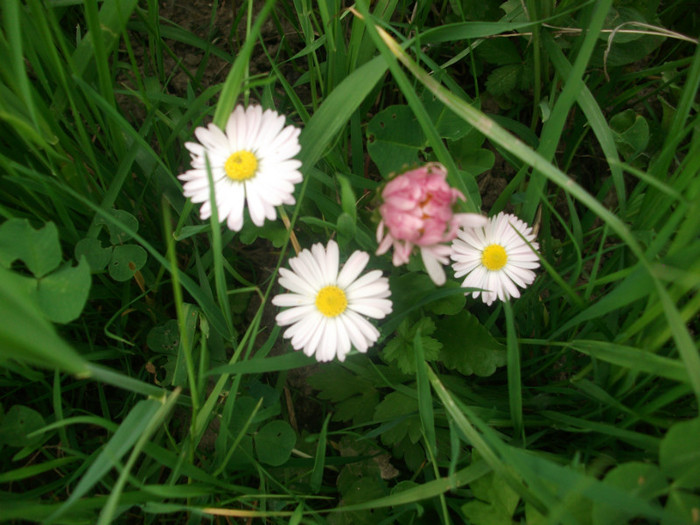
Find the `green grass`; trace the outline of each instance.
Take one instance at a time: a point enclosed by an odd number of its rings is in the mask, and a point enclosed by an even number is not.
[[[229,523],[251,519],[263,523],[524,523],[541,524],[696,523],[700,514],[698,314],[700,310],[700,156],[698,15],[686,2],[398,2],[281,1],[230,3],[5,0],[0,8],[0,379],[0,521],[56,523]],[[389,173],[411,162],[439,161],[449,169],[448,181],[468,196],[461,212],[514,213],[537,229],[541,263],[537,278],[519,299],[488,306],[463,294],[450,272],[445,287],[433,286],[417,257],[407,266],[393,267],[389,256],[375,256],[378,194]],[[301,130],[302,183],[295,190],[296,205],[281,210],[291,229],[278,220],[257,228],[248,220],[239,234],[199,218],[198,208],[184,198],[178,175],[189,168],[188,142],[197,126],[225,123],[235,105],[255,102],[277,110]],[[293,350],[274,321],[278,271],[295,250],[334,238],[344,259],[359,248],[390,278],[395,312],[378,324],[381,340],[364,355],[356,352],[343,363],[320,364]]]

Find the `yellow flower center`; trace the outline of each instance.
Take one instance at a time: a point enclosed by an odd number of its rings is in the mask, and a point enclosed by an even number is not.
[[[506,265],[508,258],[504,247],[497,244],[492,244],[485,248],[482,254],[482,263],[488,270],[493,271],[499,270]]]
[[[343,313],[346,309],[348,304],[346,296],[343,290],[336,286],[331,285],[323,288],[318,292],[315,303],[319,311],[326,317],[335,317]]]
[[[226,174],[230,179],[241,182],[251,178],[257,173],[258,162],[255,156],[252,152],[244,150],[240,150],[229,156],[224,166]]]

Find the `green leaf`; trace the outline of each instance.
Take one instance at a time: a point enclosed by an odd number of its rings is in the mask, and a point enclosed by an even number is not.
[[[280,420],[276,420],[270,422],[260,429],[254,438],[255,448],[258,459],[262,462],[272,466],[279,466],[285,463],[289,458],[296,443],[296,435],[293,429],[287,422]]]
[[[176,241],[180,241],[201,233],[207,232],[210,228],[209,224],[200,224],[202,225],[190,226],[183,226],[178,232],[174,232],[173,237]]]
[[[325,399],[333,402],[335,409],[333,416],[333,421],[347,421],[352,420],[354,425],[363,423],[371,419],[372,409],[379,401],[379,392],[368,378],[354,374],[339,365],[331,365],[308,377],[307,381],[312,387],[320,391],[318,395],[319,399]]]
[[[41,441],[42,436],[38,435],[30,439],[27,435],[45,426],[45,421],[41,414],[34,409],[21,405],[13,405],[0,421],[0,444],[8,445],[14,447],[21,447],[32,446]]]
[[[73,267],[67,264],[49,275],[38,280],[35,293],[37,302],[40,307],[49,320],[58,323],[68,323],[78,318],[86,303],[89,293],[91,282],[90,268],[87,260],[82,257],[77,267]]]
[[[339,491],[343,496],[351,492],[351,489],[357,480],[374,478],[378,480],[381,476],[381,471],[379,463],[374,459],[381,450],[370,440],[358,440],[346,434],[337,441],[337,449],[342,457],[350,457],[357,458],[356,460],[343,466],[337,478],[337,487]]]
[[[40,278],[58,267],[61,262],[61,250],[59,242],[58,231],[54,223],[50,222],[39,230],[34,230],[27,219],[9,219],[0,226],[0,264],[9,269],[14,261],[19,260],[23,261],[31,273],[36,277]]]
[[[322,392],[318,395],[322,399],[326,399],[336,403],[353,396],[372,384],[359,378],[344,368],[333,363],[329,367],[324,367],[318,372],[308,377],[307,382],[314,388]]]
[[[301,148],[298,158],[304,166],[313,166],[329,149],[329,144],[334,141],[338,133],[346,124],[365,98],[371,93],[375,86],[384,76],[387,69],[387,63],[383,57],[378,56],[358,67],[331,91],[311,117],[300,134],[299,140]]]
[[[603,56],[604,50],[608,45],[608,39],[612,36],[607,33],[601,33],[599,37],[601,41],[596,53],[590,64],[597,66],[604,62],[608,68],[622,66],[642,59],[663,43],[665,39],[663,36],[649,35],[633,31],[625,32],[621,31],[615,34],[607,57]],[[640,27],[629,22],[649,23],[645,17],[635,8],[615,5],[609,11],[605,20],[605,27],[613,30],[623,24],[630,24],[625,27],[630,30]],[[629,2],[639,6],[640,2]]]
[[[688,493],[682,490],[674,490],[669,492],[665,508],[667,512],[681,518],[681,523],[696,524],[700,519],[700,495]],[[672,520],[668,514],[661,522],[662,525],[675,525],[679,520]]]
[[[458,371],[465,375],[475,374],[483,377],[492,375],[498,367],[504,366],[506,362],[506,352],[502,344],[496,341],[487,329],[483,327],[475,317],[465,310],[456,315],[440,319],[437,324],[436,338],[444,344],[438,358],[447,368]]]
[[[459,173],[464,177],[474,177],[493,168],[495,161],[495,155],[492,151],[484,149],[480,149],[477,151],[468,153],[461,156],[457,159],[464,170]]]
[[[343,467],[338,477],[338,489],[343,496],[342,505],[350,505],[374,500],[385,496],[387,492],[386,484],[381,478],[380,469],[375,461],[371,459],[352,463]],[[357,524],[368,525],[376,525],[377,520],[386,516],[386,512],[383,508],[339,513],[329,516],[328,524],[333,525],[353,525]],[[356,451],[353,455],[359,454],[370,455],[377,452],[365,447],[363,450]]]
[[[338,174],[336,178],[340,187],[341,206],[344,213],[348,215],[352,218],[354,224],[357,216],[356,199],[349,179],[345,176]]]
[[[75,258],[79,260],[81,257],[85,257],[93,273],[102,271],[110,261],[112,253],[112,247],[103,247],[99,239],[89,237],[80,240],[76,245],[74,251]]]
[[[55,471],[67,464],[72,462],[81,460],[80,457],[71,455],[52,460],[46,461],[31,465],[21,467],[13,470],[5,471],[0,474],[0,483],[9,483],[35,477],[46,472]],[[4,521],[8,521],[6,516],[3,516]],[[3,501],[3,508],[6,503],[6,501]],[[26,442],[22,444],[26,445]]]
[[[263,238],[271,241],[274,247],[279,248],[283,245],[286,240],[288,234],[286,229],[283,224],[279,221],[274,222],[266,221],[262,227],[257,227],[250,221],[245,221],[244,225],[239,234],[240,241],[248,245],[252,244],[257,238]]]
[[[456,140],[475,130],[474,128],[468,125],[441,101],[426,89],[421,95],[421,99],[429,116],[435,127],[441,137],[450,140]]]
[[[517,65],[505,65],[494,70],[487,79],[486,83],[487,91],[495,96],[505,95],[515,90],[522,70],[522,65]]]
[[[230,70],[224,83],[214,117],[214,124],[224,130],[228,117],[232,112],[244,84],[246,78],[251,55],[254,47],[258,40],[263,24],[274,5],[274,0],[267,0],[258,13],[255,22],[243,44],[237,52],[236,58]]]
[[[416,386],[418,398],[419,414],[422,425],[426,448],[434,455],[438,455],[438,450],[436,438],[435,419],[433,404],[433,400],[431,393],[430,384],[427,375],[427,365],[422,342],[421,332],[417,331],[413,341],[416,372]]]
[[[148,333],[146,342],[150,350],[157,353],[172,354],[176,354],[179,346],[180,335],[177,320],[172,319],[160,325],[153,327]]]
[[[381,439],[384,444],[389,445],[393,445],[398,443],[408,436],[412,443],[417,443],[421,438],[422,430],[422,426],[418,412],[418,403],[416,398],[409,396],[402,392],[395,391],[387,395],[376,407],[374,413],[374,420],[378,422],[386,422],[385,427],[381,433]]]
[[[623,157],[627,160],[634,158],[648,146],[650,134],[649,126],[646,120],[642,115],[636,114],[633,109],[629,109],[612,117],[610,121],[610,128],[612,129],[614,141]]]
[[[356,480],[350,487],[343,499],[344,504],[349,505],[373,500],[382,497],[386,495],[386,484],[378,477],[370,477]],[[376,523],[386,517],[388,513],[386,509],[380,508],[376,509],[350,512],[334,515],[330,523],[334,525],[376,525]]]
[[[236,435],[242,431],[244,426],[256,410],[259,410],[258,403],[262,404],[261,398],[256,399],[250,396],[239,396],[236,400],[232,414],[231,421],[230,431],[232,435]],[[253,418],[246,430],[247,433],[253,433],[261,422],[262,418],[259,411]]]
[[[405,105],[390,106],[376,114],[369,123],[367,127],[368,152],[384,178],[388,178],[390,174],[402,172],[420,162],[418,153],[426,144],[426,138],[410,108]]]
[[[24,278],[0,267],[0,339],[0,358],[11,359],[47,368],[55,368],[74,374],[86,373],[87,364],[77,352],[60,338],[34,301],[30,297],[25,282],[34,281],[30,278]]]
[[[433,361],[438,358],[442,344],[439,340],[434,339],[427,336],[435,331],[435,324],[430,318],[424,317],[417,323],[413,324],[407,319],[402,322],[397,331],[397,336],[387,343],[381,357],[388,362],[395,362],[401,371],[407,374],[412,374],[416,372],[416,353],[414,343],[416,337],[419,330],[423,334],[420,338],[425,361]]]
[[[631,462],[617,466],[606,474],[605,483],[623,489],[629,494],[647,500],[654,500],[667,491],[668,485],[665,477],[656,465],[638,462]],[[596,525],[627,523],[636,515],[626,510],[611,506],[600,501],[594,501],[593,510],[593,520]]]
[[[503,478],[492,472],[469,484],[469,488],[477,499],[469,502],[462,506],[462,511],[473,525],[512,525],[512,519],[520,497],[506,482]]]
[[[310,478],[310,484],[312,492],[316,494],[320,491],[323,481],[323,477],[325,466],[327,441],[328,425],[332,414],[328,413],[323,424],[322,429],[319,435],[314,461],[314,466]]]
[[[341,247],[345,246],[356,237],[356,222],[350,215],[343,211],[338,217],[336,226]]]
[[[501,66],[513,64],[522,64],[522,59],[516,45],[513,43],[512,39],[504,38],[498,38],[494,39],[487,39],[481,42],[476,49],[476,55],[487,63]]]
[[[606,341],[588,340],[573,340],[570,347],[589,356],[632,370],[643,372],[685,383],[689,382],[688,372],[682,361],[655,354],[640,348],[615,344]]]
[[[142,247],[132,244],[115,246],[108,269],[110,276],[117,281],[126,281],[132,278],[136,271],[140,270],[145,265],[147,258],[147,253]]]
[[[673,479],[675,487],[690,488],[700,488],[700,448],[698,444],[698,436],[700,436],[700,417],[692,420],[676,423],[669,430],[661,442],[659,452],[659,463],[664,474]]]
[[[288,370],[317,364],[317,362],[313,357],[309,357],[301,352],[294,352],[272,357],[259,357],[256,355],[248,360],[240,361],[232,364],[220,366],[208,371],[208,375],[233,374],[258,374]],[[278,326],[273,330],[279,330]]]
[[[463,310],[466,303],[466,296],[462,293],[455,293],[429,303],[425,307],[425,309],[434,313],[439,316],[444,315],[453,315]],[[461,287],[459,283],[455,281],[448,281],[440,288],[444,290],[450,290],[461,291]],[[431,279],[426,275],[422,275],[421,278],[426,279]]]
[[[110,241],[114,246],[122,244],[131,238],[131,235],[125,231],[121,227],[102,216],[98,216],[95,221],[96,224],[103,224],[107,226],[110,236]],[[133,231],[137,233],[139,226],[137,218],[131,214],[123,210],[112,209],[108,212],[113,218],[122,223]]]
[[[168,377],[172,386],[183,386],[187,385],[188,366],[187,364],[188,356],[192,356],[199,316],[199,311],[195,305],[188,303],[182,303],[182,320],[184,321],[181,327],[178,349],[176,360],[173,356],[169,357],[169,361],[175,359],[175,365]]]
[[[372,411],[371,408],[377,405],[380,399],[379,392],[374,388],[370,388],[335,404],[335,412],[333,415],[333,421],[352,421],[355,425],[367,422],[371,420]]]
[[[407,314],[423,306],[428,310],[441,314],[446,313],[455,313],[463,308],[465,302],[464,293],[459,285],[450,281],[441,287],[437,287],[427,274],[411,272],[398,276],[390,276],[390,285],[392,292],[392,299],[394,306],[394,314],[383,326],[387,334],[392,332],[395,326],[398,326]],[[421,261],[416,263],[422,265]]]

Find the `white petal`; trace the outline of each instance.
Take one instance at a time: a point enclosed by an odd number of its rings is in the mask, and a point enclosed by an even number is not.
[[[316,310],[315,305],[307,305],[301,306],[297,306],[283,311],[278,314],[275,319],[278,325],[283,326],[295,323],[308,316]]]
[[[282,286],[293,292],[315,298],[317,291],[317,289],[312,286],[308,280],[285,268],[280,268],[279,271],[280,276],[279,283]]]
[[[353,288],[351,292],[350,290],[345,291],[349,302],[354,302],[361,299],[368,298],[376,298],[387,297],[390,295],[389,288],[389,284],[387,278],[380,278],[360,288]]]
[[[340,320],[343,324],[348,334],[353,346],[362,353],[366,352],[368,348],[367,340],[362,331],[355,321],[356,318],[360,318],[356,313],[354,318],[350,316],[351,311],[347,311],[339,317]]]
[[[479,214],[469,213],[464,213],[460,214],[454,214],[458,224],[464,229],[473,228],[480,228],[485,226],[488,222],[488,218],[483,216]]]
[[[379,270],[372,270],[356,280],[349,286],[347,287],[346,292],[351,294],[358,290],[362,289],[364,287],[373,283],[382,277],[382,272]]]
[[[421,256],[429,275],[434,283],[439,286],[443,285],[446,281],[446,276],[442,265],[429,250],[421,249]]]
[[[195,136],[207,151],[213,151],[220,150],[227,151],[229,147],[226,135],[216,126],[212,122],[207,128],[201,127],[196,128],[194,132]]]
[[[285,121],[284,117],[280,115],[276,112],[268,109],[260,113],[260,121],[257,139],[256,142],[262,148],[268,149],[278,136],[282,130]]]
[[[273,305],[283,307],[287,307],[307,305],[314,304],[314,298],[304,295],[289,293],[285,294],[279,294],[273,297],[271,301]]]
[[[246,198],[251,219],[254,224],[259,227],[263,226],[265,218],[265,211],[259,195],[253,186],[252,188],[246,188]]]
[[[262,119],[262,106],[254,105],[248,107],[245,112],[245,118],[241,118],[237,124],[238,141],[237,146],[238,148],[254,152]]]
[[[339,249],[337,243],[332,240],[327,243],[325,262],[325,269],[324,278],[327,283],[333,283],[337,282],[339,261]]]
[[[241,122],[245,120],[245,111],[242,105],[237,105],[229,117],[226,126],[226,134],[229,142],[229,146],[232,152],[235,152],[241,150],[241,138],[238,130]]]
[[[358,302],[352,304],[348,306],[349,309],[360,314],[373,318],[378,319],[384,318],[386,314],[385,309],[381,306],[371,302]],[[388,304],[391,304],[390,300]]]
[[[319,347],[316,353],[317,360],[320,362],[327,362],[332,360],[336,356],[338,343],[337,332],[337,319],[327,319],[325,326],[325,330]]]
[[[244,190],[242,185],[236,183],[230,193],[231,207],[228,217],[227,222],[227,227],[233,231],[240,231],[243,225],[245,196]]]
[[[348,320],[359,330],[363,337],[365,343],[363,348],[356,346],[357,350],[363,353],[371,346],[374,344],[380,335],[377,329],[367,320],[351,310],[346,310],[343,315],[347,316]]]
[[[346,355],[350,352],[352,345],[346,328],[342,320],[342,315],[341,318],[337,318],[334,320],[335,322],[337,333],[337,356],[340,361],[344,361]]]
[[[308,356],[312,355],[316,352],[319,345],[322,339],[327,328],[327,324],[328,318],[321,315],[320,320],[317,324],[317,327],[314,332],[309,342],[305,345],[304,349],[304,353]]]
[[[308,249],[304,249],[298,256],[289,260],[289,263],[292,268],[298,275],[303,277],[309,284],[313,283],[314,295],[323,286],[322,281],[323,278],[321,270],[316,260]]]
[[[306,336],[310,337],[310,333],[315,327],[317,323],[316,322],[315,315],[321,315],[316,312],[312,312],[311,314],[305,317],[288,327],[283,334],[283,338],[292,338],[292,344],[295,349],[299,349],[303,345],[299,345],[299,340]]]
[[[369,261],[369,253],[357,250],[351,255],[345,263],[337,278],[337,285],[341,288],[345,289],[357,278],[364,269]]]

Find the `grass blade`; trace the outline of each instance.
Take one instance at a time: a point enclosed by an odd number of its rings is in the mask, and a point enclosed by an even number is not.
[[[139,438],[148,426],[162,404],[154,399],[139,401],[132,409],[109,441],[91,464],[69,497],[57,511],[48,518],[46,522],[52,522],[65,514],[84,495],[108,473],[126,453]]]
[[[507,363],[507,374],[510,412],[514,427],[514,436],[524,442],[525,441],[523,421],[523,411],[520,352],[518,343],[513,314],[512,307],[509,301],[504,301],[504,308],[506,319]]]

